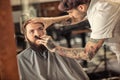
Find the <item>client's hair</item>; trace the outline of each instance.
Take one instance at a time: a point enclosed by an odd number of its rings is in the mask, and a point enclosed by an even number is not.
[[[44,24],[43,23],[38,21],[33,21],[32,19],[28,19],[30,20],[25,21],[22,27],[22,30],[25,35],[26,33],[26,26],[30,23],[37,24],[41,24],[44,28]]]

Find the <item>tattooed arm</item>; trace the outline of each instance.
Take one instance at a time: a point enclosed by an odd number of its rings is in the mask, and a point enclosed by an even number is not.
[[[80,48],[67,48],[59,46],[56,47],[55,52],[63,56],[64,56],[77,59],[91,60],[95,55],[96,52],[97,54],[97,52],[102,45],[105,39],[93,39],[91,38],[88,42],[85,48],[86,49]]]
[[[87,54],[91,55],[91,58],[94,57],[95,53],[97,53],[97,52],[100,48],[104,42],[106,40],[104,39],[94,39],[90,38],[90,39],[87,43],[85,47],[85,53],[89,53]]]
[[[102,45],[105,39],[93,39],[91,37],[87,44],[85,48],[86,49],[80,48],[67,48],[59,46],[56,47],[55,52],[63,56],[66,56],[67,57],[79,59],[90,60],[95,56],[95,52],[96,54],[97,52]]]
[[[85,53],[83,48],[64,48],[66,47],[57,46],[55,50],[55,52],[62,56],[69,57],[70,58],[79,59],[90,60],[91,59],[90,55],[89,55]]]
[[[68,57],[71,58],[78,59],[91,60],[94,56],[95,54],[102,45],[105,39],[90,39],[87,44],[84,50],[84,48],[67,48],[56,45],[54,41],[53,41],[51,37],[46,35],[46,36],[40,38],[42,38],[40,42],[42,43],[40,44],[43,44],[49,51],[54,52],[62,56]]]
[[[90,54],[87,54],[85,53],[83,48],[67,48],[56,45],[55,43],[50,36],[44,36],[43,38],[42,36],[41,42],[40,40],[41,44],[43,44],[49,51],[54,52],[62,56],[69,57],[70,58],[79,59],[90,60],[92,58]]]

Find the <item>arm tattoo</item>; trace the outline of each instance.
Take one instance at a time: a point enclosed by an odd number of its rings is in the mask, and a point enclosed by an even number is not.
[[[56,49],[56,53],[57,53],[63,56],[76,59],[81,59],[88,60],[90,58],[87,56],[88,55],[84,53],[84,49],[82,48],[68,48],[60,47]]]

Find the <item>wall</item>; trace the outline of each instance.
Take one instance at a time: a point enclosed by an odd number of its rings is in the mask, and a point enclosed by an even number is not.
[[[0,0],[0,39],[1,37],[0,42],[0,80],[19,80],[18,75],[18,70],[16,56],[17,52],[16,54],[16,48],[14,34],[14,27],[12,15],[12,11],[10,3],[10,0]]]
[[[59,0],[29,0],[31,4],[32,3],[41,3],[50,2],[57,1],[61,1]],[[14,5],[20,5],[22,0],[11,0],[11,4]]]

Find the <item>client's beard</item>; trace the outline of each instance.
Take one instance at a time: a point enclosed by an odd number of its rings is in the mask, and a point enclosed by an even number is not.
[[[41,45],[36,45],[36,44],[28,40],[28,42],[31,48],[37,52],[43,52],[47,50],[47,49],[44,45],[40,44]]]

